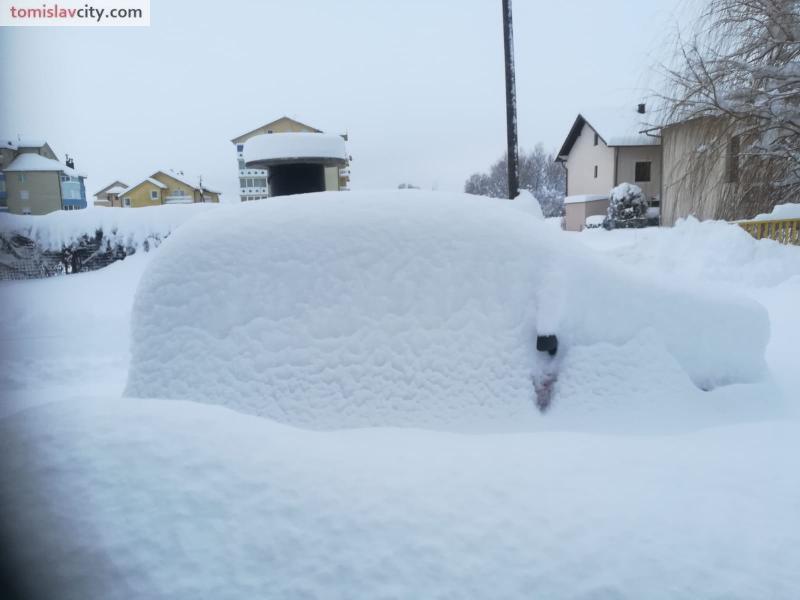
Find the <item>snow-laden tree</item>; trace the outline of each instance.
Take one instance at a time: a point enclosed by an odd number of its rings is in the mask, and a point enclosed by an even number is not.
[[[629,183],[622,183],[611,190],[609,197],[609,205],[606,226],[610,228],[626,228],[645,227],[647,223],[647,201],[640,187]]]
[[[702,173],[709,171],[709,161],[726,157],[739,188],[733,202],[739,202],[747,212],[758,212],[775,204],[800,197],[800,0],[710,0],[693,35],[681,42],[677,66],[668,70],[670,91],[664,95],[666,124],[694,120],[704,125],[707,142],[701,145],[690,161],[697,180],[702,180]]]
[[[545,217],[560,216],[563,212],[563,200],[565,195],[566,181],[564,169],[554,161],[554,156],[546,152],[540,143],[530,152],[521,152],[519,158],[520,190],[529,190],[539,201]],[[502,198],[508,198],[507,162],[505,156],[491,166],[488,173],[475,173],[468,178],[464,188],[466,193]]]

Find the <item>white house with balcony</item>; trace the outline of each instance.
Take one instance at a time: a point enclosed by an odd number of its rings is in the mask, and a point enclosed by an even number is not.
[[[645,104],[641,104],[631,109],[595,109],[580,113],[575,120],[556,158],[566,169],[567,185],[565,204],[565,229],[578,232],[584,228],[588,217],[607,214],[609,193],[615,187],[624,182],[635,184],[641,188],[648,199],[651,207],[659,207],[661,192],[662,155],[660,137],[644,133],[647,128]]]

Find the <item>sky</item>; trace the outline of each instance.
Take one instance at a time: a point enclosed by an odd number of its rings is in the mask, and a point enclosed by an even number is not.
[[[505,150],[505,102],[501,0],[357,0],[227,1],[223,3],[151,0],[151,27],[32,27],[0,28],[0,53],[4,65],[0,79],[0,133],[13,139],[18,135],[46,139],[62,159],[69,152],[79,169],[88,173],[87,190],[91,194],[117,178],[130,184],[158,170],[178,169],[191,176],[202,174],[206,186],[222,190],[226,202],[238,201],[236,153],[230,139],[285,114],[330,133],[348,133],[352,190],[396,188],[401,182],[446,191],[459,191],[470,174],[486,170]],[[674,34],[700,0],[517,0],[513,5],[520,147],[526,150],[541,142],[549,150],[558,149],[578,112],[593,107],[634,106],[662,81],[657,67],[672,55]]]

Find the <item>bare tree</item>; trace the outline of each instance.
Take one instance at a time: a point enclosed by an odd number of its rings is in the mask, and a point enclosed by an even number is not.
[[[703,182],[703,174],[713,171],[710,162],[726,159],[725,181],[732,183],[726,201],[731,213],[731,203],[739,204],[737,212],[753,213],[779,203],[800,198],[800,0],[710,0],[691,39],[681,42],[678,67],[668,69],[670,91],[664,95],[666,124],[695,120],[703,132],[703,142],[690,157],[685,157],[692,169],[685,170],[694,181]]]
[[[545,216],[560,216],[563,211],[563,201],[565,193],[566,181],[564,169],[554,159],[554,155],[546,152],[540,143],[530,152],[521,152],[519,158],[519,187],[529,191],[538,199]],[[476,173],[470,176],[465,183],[465,193],[501,198],[508,198],[507,162],[505,156],[492,165],[488,173]]]

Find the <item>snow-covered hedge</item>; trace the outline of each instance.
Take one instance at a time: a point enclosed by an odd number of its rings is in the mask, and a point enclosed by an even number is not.
[[[132,209],[110,208],[99,208],[75,211],[58,211],[39,216],[19,215],[0,213],[0,236],[21,235],[35,242],[44,250],[60,250],[77,242],[85,236],[94,236],[97,231],[101,231],[110,243],[139,249],[147,240],[161,240],[190,218],[207,211],[219,208],[219,204],[199,203],[188,205],[167,205]]]
[[[506,200],[405,190],[401,192],[309,194],[241,205],[199,217],[176,231],[162,246],[142,278],[134,306],[128,396],[188,399],[220,404],[292,424],[320,428],[385,425],[473,428],[518,421],[536,415],[535,387],[542,388],[558,369],[559,360],[582,347],[603,343],[622,345],[644,339],[629,352],[631,366],[659,370],[659,360],[648,365],[643,347],[654,357],[668,355],[676,366],[667,372],[704,388],[759,379],[765,370],[763,356],[769,333],[766,312],[754,302],[736,296],[655,284],[596,256],[578,242]],[[557,334],[561,347],[555,359],[536,350],[537,335]],[[582,377],[573,364],[569,381]]]

